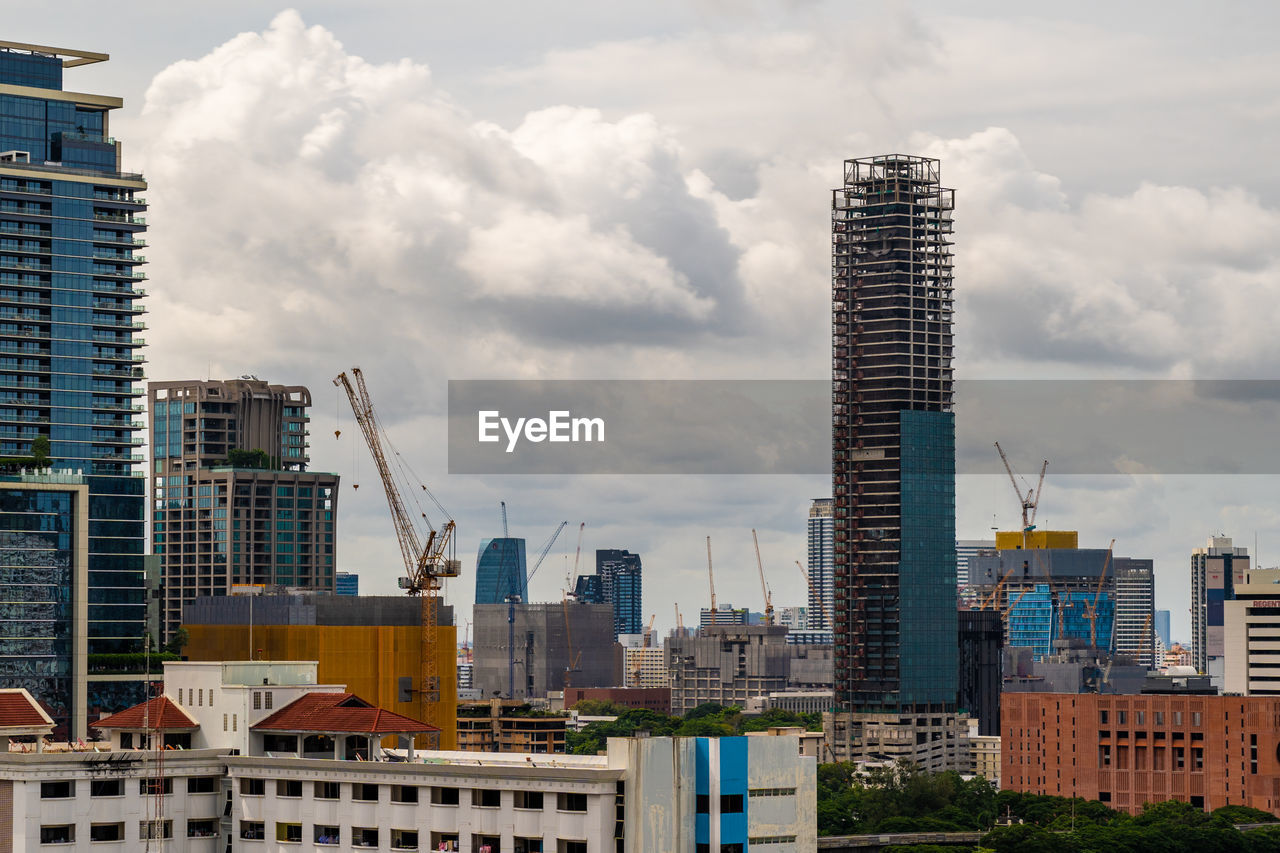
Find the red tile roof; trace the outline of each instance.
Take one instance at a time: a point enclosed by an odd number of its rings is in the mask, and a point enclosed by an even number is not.
[[[97,721],[90,723],[91,727],[102,729],[125,729],[140,730],[148,728],[165,730],[198,728],[198,724],[174,702],[162,695]]]
[[[39,728],[54,725],[51,719],[25,689],[16,688],[0,690],[0,728]]]
[[[378,708],[350,693],[334,693],[315,692],[306,694],[267,717],[251,728],[256,731],[263,731],[371,734],[405,734],[419,732],[438,732],[438,728],[397,713]]]

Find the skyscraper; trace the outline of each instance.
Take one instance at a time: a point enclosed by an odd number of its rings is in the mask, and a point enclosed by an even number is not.
[[[478,549],[476,571],[475,604],[497,604],[507,602],[508,598],[514,598],[518,601],[527,602],[526,541],[522,538],[507,537],[482,540]]]
[[[834,501],[830,498],[816,498],[812,500],[808,516],[807,534],[808,542],[808,628],[815,630],[831,630],[831,615],[834,610],[834,522],[833,513]]]
[[[235,585],[277,586],[296,590],[330,592],[334,590],[334,548],[338,474],[307,471],[310,393],[305,387],[273,385],[251,376],[233,380],[152,382],[149,387],[154,465],[153,544],[161,563],[164,582],[164,631],[167,638],[182,624],[182,608],[199,596],[227,595]]]
[[[1224,602],[1233,599],[1235,586],[1243,584],[1250,565],[1247,548],[1233,546],[1231,537],[1214,536],[1209,538],[1205,547],[1193,549],[1191,557],[1192,581],[1191,617],[1192,623],[1192,662],[1198,672],[1211,676],[1215,687],[1222,687],[1224,674]]]
[[[949,711],[955,708],[957,669],[954,418],[952,412],[952,222],[955,191],[941,187],[938,160],[896,154],[845,160],[843,185],[832,192],[834,597],[836,702],[855,711]]]
[[[63,90],[63,70],[107,60],[107,55],[13,42],[0,42],[0,433],[0,456],[34,456],[47,440],[49,467],[70,477],[83,477],[87,490],[87,546],[85,587],[59,589],[59,594],[83,597],[87,656],[143,651],[146,613],[143,556],[145,541],[144,473],[135,470],[140,455],[142,354],[140,289],[143,239],[146,184],[141,175],[120,171],[120,146],[109,134],[109,111],[122,106],[121,98]],[[91,664],[87,687],[87,710],[118,710],[141,699],[142,681],[95,675]]]
[[[644,624],[642,616],[642,567],[640,555],[625,550],[609,549],[596,550],[596,572],[600,577],[604,600],[614,606],[614,640],[621,634],[637,634],[643,632]]]
[[[1154,562],[1149,559],[1114,558],[1115,595],[1114,650],[1117,655],[1129,656],[1138,664],[1150,667],[1155,666],[1156,635],[1154,600]]]

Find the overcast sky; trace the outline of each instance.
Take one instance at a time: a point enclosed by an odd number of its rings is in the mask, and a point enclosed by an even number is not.
[[[338,561],[370,592],[392,592],[401,569],[378,481],[330,378],[359,363],[396,444],[457,519],[465,577],[449,587],[450,601],[468,609],[477,541],[499,533],[498,500],[508,501],[514,531],[536,547],[562,519],[572,523],[531,585],[535,599],[558,599],[580,521],[588,522],[583,552],[618,546],[643,553],[646,613],[671,626],[677,601],[688,622],[707,601],[704,535],[714,537],[718,600],[761,609],[749,528],[758,528],[776,604],[801,603],[807,499],[830,493],[825,477],[453,477],[445,475],[445,381],[466,378],[821,378],[829,375],[829,197],[844,158],[899,150],[942,157],[944,183],[956,188],[957,373],[964,378],[1273,378],[1280,347],[1274,308],[1280,287],[1280,172],[1272,161],[1280,120],[1277,4],[1162,2],[1045,4],[782,2],[317,2],[296,4],[131,2],[122,7],[71,0],[45,19],[11,3],[9,39],[110,52],[111,63],[68,71],[67,89],[123,95],[111,129],[124,143],[124,168],[145,171],[150,187],[148,375],[158,379],[251,374],[313,388],[313,466],[343,474]],[[1157,560],[1157,606],[1172,610],[1175,637],[1189,639],[1188,551],[1219,531],[1280,564],[1276,478],[1119,474],[1050,478],[1039,516],[1051,527],[1080,529],[1082,544]],[[1017,502],[1004,478],[972,476],[959,481],[958,535],[975,538],[1016,524]],[[1038,467],[1041,450],[1007,447],[1028,476]]]

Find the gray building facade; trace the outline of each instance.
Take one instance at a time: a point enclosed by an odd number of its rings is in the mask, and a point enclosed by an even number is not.
[[[671,684],[671,714],[682,716],[701,704],[713,702],[726,706],[732,705],[745,706],[747,699],[787,690],[793,647],[785,643],[786,629],[779,626],[734,625],[703,628],[696,637],[668,637],[664,644]]]
[[[476,604],[473,611],[473,683],[483,698],[499,697],[517,699],[543,698],[566,687],[609,687],[622,685],[621,653],[615,649],[613,609],[611,605],[570,602],[550,604]],[[509,612],[515,621],[508,624]]]

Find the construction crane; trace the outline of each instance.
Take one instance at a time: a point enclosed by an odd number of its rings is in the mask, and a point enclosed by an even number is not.
[[[419,512],[428,529],[424,539],[407,509],[406,502],[387,456],[394,456],[402,475],[407,479],[411,473],[385,434],[376,414],[361,369],[353,366],[350,379],[345,371],[334,379],[334,384],[344,389],[382,481],[407,574],[399,580],[407,594],[421,599],[421,668],[419,688],[425,720],[442,731],[453,723],[440,717],[440,681],[434,645],[439,624],[438,611],[442,581],[460,575],[460,561],[454,557],[454,541],[455,523],[425,484],[418,483],[446,519],[437,531],[419,505]],[[429,748],[438,748],[439,734],[427,735]]]
[[[978,610],[985,610],[993,605],[999,593],[1003,588],[1005,583],[1016,569],[1016,566],[1011,566],[998,581],[991,593],[980,603]]]
[[[585,527],[585,522],[581,522],[573,566],[573,577],[576,578],[578,569]],[[575,595],[575,591],[574,587],[576,582],[566,575],[566,587],[569,595]]]
[[[562,608],[564,616],[569,663],[564,672],[563,687],[566,691],[571,685],[571,677],[572,673],[581,671],[579,666],[581,655],[581,651],[574,653],[568,606],[568,596],[562,596]]]
[[[1035,529],[1035,519],[1038,509],[1042,487],[1048,463],[1047,459],[1043,462],[1037,485],[1034,489],[1029,489],[1024,496],[1005,453],[997,441],[995,445],[1020,503],[1022,525],[1021,529],[1024,535],[1024,548],[1025,546],[1025,534]]]
[[[656,614],[651,614],[651,618],[643,636],[643,647],[648,648],[652,645],[654,623],[656,619]]]
[[[828,613],[823,596],[818,593],[813,585],[809,575],[807,571],[800,561],[796,560],[795,562],[803,577],[809,590],[811,597],[818,600],[822,616],[823,623],[827,630],[832,630],[833,626]]]
[[[508,605],[508,679],[509,685],[508,698],[514,699],[515,638],[514,634],[515,612],[515,604],[521,599],[519,595],[510,594],[505,598]],[[523,587],[527,596],[529,582],[542,564],[557,538],[568,522],[564,520],[551,535],[541,548],[533,569],[529,571],[524,580]],[[501,502],[504,537],[504,550],[510,546],[507,522],[506,502]]]
[[[1096,650],[1097,646],[1097,608],[1103,588],[1107,569],[1111,560],[1115,539],[1113,538],[1107,550],[1107,554],[1100,574],[1092,603],[1085,605],[1085,617],[1090,621],[1090,648]]]
[[[771,626],[774,624],[774,613],[773,606],[771,602],[771,593],[768,588],[765,579],[756,529],[752,528],[753,541],[755,548],[760,580],[765,603],[764,625]]]
[[[714,583],[714,579],[712,567],[711,541],[710,536],[706,536],[707,552],[708,571],[710,590],[711,625],[717,625],[717,604]]]
[[[678,603],[674,603],[675,613],[678,632],[678,636],[683,637],[684,635],[684,627],[682,617],[680,613]]]
[[[1029,588],[1024,588],[1021,592],[1012,602],[1008,603],[1002,608],[999,611],[1002,619],[1007,617],[1017,606],[1025,595],[1032,590]]]
[[[505,501],[500,501],[501,519],[504,539],[509,538],[508,515]]]

